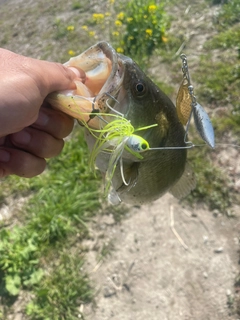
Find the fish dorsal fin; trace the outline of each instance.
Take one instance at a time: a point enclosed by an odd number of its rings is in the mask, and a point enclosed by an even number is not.
[[[196,186],[196,182],[195,175],[191,167],[188,163],[186,163],[184,172],[181,177],[178,181],[169,191],[172,195],[178,199],[180,199],[188,195]]]

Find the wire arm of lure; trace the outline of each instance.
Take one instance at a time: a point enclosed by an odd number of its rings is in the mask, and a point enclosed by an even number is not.
[[[122,117],[124,117],[124,114],[123,114],[117,110],[116,110],[110,106],[109,102],[107,101],[110,99],[107,99],[106,102],[107,107],[112,111],[118,115]],[[111,95],[107,93],[105,94],[107,95],[117,103],[119,104],[119,102],[116,98]]]
[[[129,185],[131,181],[131,180],[130,178],[128,182],[127,183],[124,175],[123,166],[123,161],[121,156],[120,161],[120,171],[122,180],[124,184],[124,185],[129,186]]]
[[[197,147],[205,147],[208,145],[206,144],[193,144],[193,143],[189,141],[187,146],[167,147],[163,147],[149,148],[148,150],[152,151],[163,150],[174,150],[191,149]],[[221,146],[237,148],[240,148],[240,146],[239,145],[231,144],[222,144],[220,143],[216,145]]]
[[[184,146],[168,147],[161,147],[151,148],[151,146],[148,150],[152,151],[155,150],[155,151],[158,150],[175,150],[190,149],[194,147],[195,147],[197,146],[192,143],[192,142],[188,142],[188,145]],[[204,146],[206,145],[204,144],[203,144]]]

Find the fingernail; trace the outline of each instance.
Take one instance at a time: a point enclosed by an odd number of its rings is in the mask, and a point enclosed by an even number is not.
[[[46,126],[49,120],[49,116],[45,113],[41,111],[40,111],[37,119],[35,123],[36,124],[40,126]]]
[[[23,144],[25,145],[29,143],[31,139],[31,135],[26,131],[22,130],[24,131],[21,131],[17,133],[12,134],[12,138],[14,141],[15,142],[19,144]]]
[[[82,79],[83,82],[85,82],[86,77],[86,73],[81,69],[80,69],[73,67],[69,67],[69,69],[73,71],[76,75],[78,78]]]
[[[5,163],[9,161],[10,159],[10,153],[4,150],[0,150],[0,162],[4,162]]]

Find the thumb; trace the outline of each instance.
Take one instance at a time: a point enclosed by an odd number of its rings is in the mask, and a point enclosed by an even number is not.
[[[86,76],[84,71],[83,70],[72,67],[67,67],[59,63],[44,61],[39,61],[40,66],[39,66],[42,70],[43,80],[43,84],[42,88],[43,92],[43,96],[47,96],[48,94],[52,92],[61,90],[74,89],[75,85],[74,80],[77,80],[84,81]]]
[[[0,75],[12,82],[16,81],[18,78],[18,83],[23,84],[29,85],[29,80],[32,79],[35,85],[38,89],[42,97],[44,98],[50,93],[58,90],[73,89],[75,88],[74,79],[80,79],[81,80],[85,78],[85,72],[80,69],[74,68],[69,68],[59,63],[46,61],[23,56],[12,52],[8,50],[4,49],[0,49],[1,60],[0,61]]]

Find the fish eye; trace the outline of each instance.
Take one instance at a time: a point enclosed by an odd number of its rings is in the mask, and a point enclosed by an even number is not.
[[[144,85],[142,83],[138,83],[136,86],[136,90],[139,92],[145,91],[144,90]]]
[[[145,94],[146,88],[144,83],[142,82],[138,82],[135,87],[137,94],[141,95]]]

